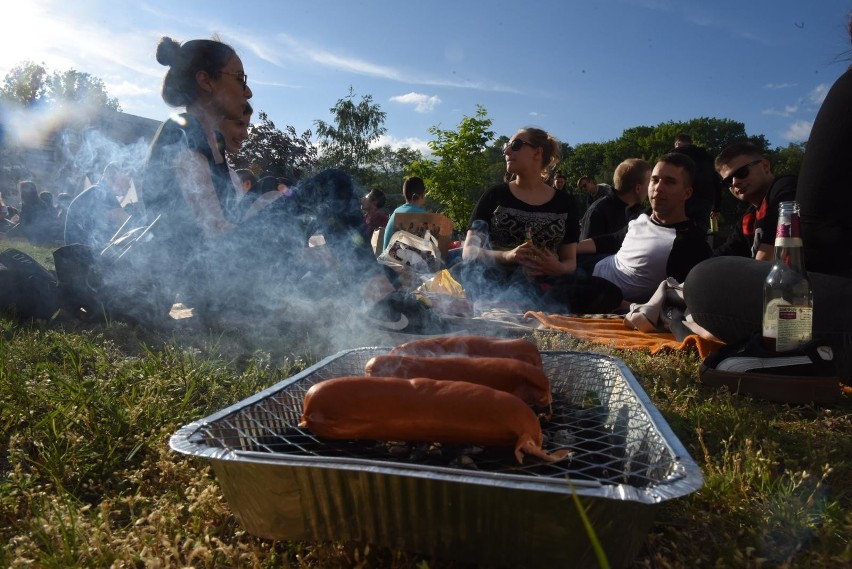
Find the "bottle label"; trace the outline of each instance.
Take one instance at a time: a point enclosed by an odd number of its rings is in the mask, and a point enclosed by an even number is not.
[[[788,248],[797,247],[802,247],[803,245],[802,239],[799,237],[788,237],[776,236],[775,241],[775,247],[784,247]]]
[[[777,351],[783,351],[796,349],[812,340],[812,307],[808,306],[786,305],[778,305],[777,310],[777,340],[776,347]]]
[[[789,303],[780,298],[776,298],[769,301],[766,306],[762,321],[762,334],[764,338],[777,339],[778,333],[778,312],[779,306],[784,305],[790,306]]]

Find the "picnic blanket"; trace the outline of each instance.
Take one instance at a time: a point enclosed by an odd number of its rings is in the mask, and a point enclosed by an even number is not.
[[[560,315],[534,311],[529,311],[524,316],[537,319],[544,327],[566,332],[583,341],[612,346],[619,349],[648,349],[653,354],[665,349],[676,350],[696,349],[702,359],[722,346],[723,342],[707,339],[692,333],[679,342],[671,333],[648,333],[627,328],[621,318],[590,318]]]

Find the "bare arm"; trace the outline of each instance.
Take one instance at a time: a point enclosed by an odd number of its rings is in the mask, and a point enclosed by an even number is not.
[[[476,260],[501,264],[517,264],[516,255],[516,249],[505,251],[493,250],[482,246],[483,238],[481,234],[472,230],[468,230],[463,248],[462,258],[466,261],[472,260]]]
[[[757,260],[774,261],[774,247],[773,245],[762,243],[764,244],[760,244],[755,254],[755,259]]]
[[[581,240],[577,245],[576,250],[576,254],[593,254],[597,253],[597,249],[594,240],[591,238]]]
[[[215,191],[207,160],[200,153],[189,151],[183,151],[175,159],[179,186],[183,195],[190,207],[196,220],[207,238],[218,236],[232,229],[234,225],[225,219]]]

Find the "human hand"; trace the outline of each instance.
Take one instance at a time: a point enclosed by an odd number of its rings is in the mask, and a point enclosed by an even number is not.
[[[513,251],[516,261],[519,265],[523,266],[530,276],[541,276],[562,274],[563,270],[560,260],[556,253],[547,249],[540,248],[529,242],[525,242]]]

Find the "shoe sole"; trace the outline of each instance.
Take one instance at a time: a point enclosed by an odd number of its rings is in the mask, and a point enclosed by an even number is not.
[[[823,376],[787,376],[762,373],[753,373],[730,371],[720,371],[701,364],[699,368],[699,377],[702,384],[715,387],[727,387],[731,393],[752,395],[759,398],[777,402],[801,405],[810,404],[833,404],[843,400],[839,378]]]

